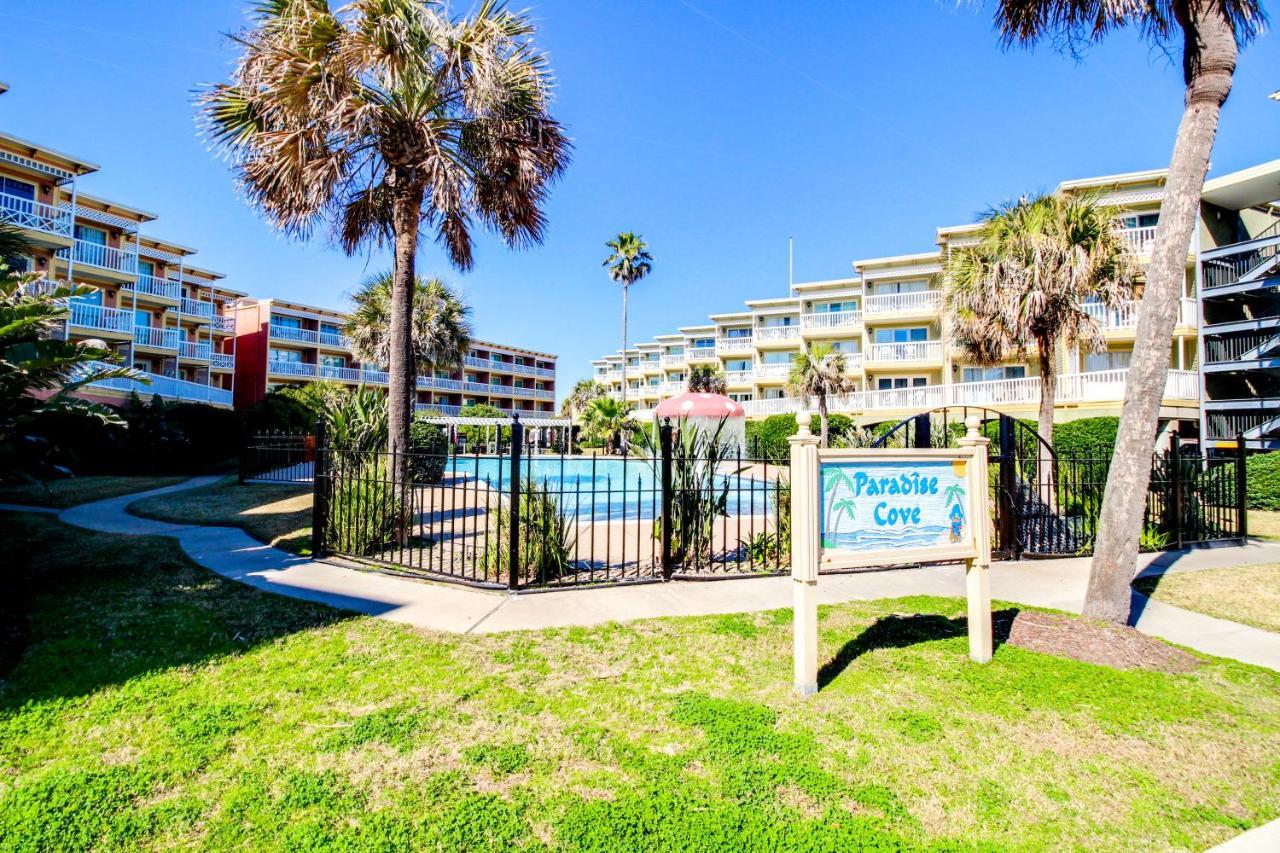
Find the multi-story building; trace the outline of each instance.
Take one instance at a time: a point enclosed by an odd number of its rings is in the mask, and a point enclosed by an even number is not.
[[[804,405],[785,390],[792,361],[806,346],[821,340],[843,352],[853,392],[828,402],[832,410],[849,414],[862,424],[890,421],[947,405],[985,407],[1020,416],[1033,415],[1039,402],[1040,367],[1035,357],[996,366],[973,365],[952,343],[943,308],[940,276],[948,251],[976,241],[977,224],[937,228],[935,249],[915,254],[857,260],[851,277],[794,284],[786,296],[746,301],[743,311],[712,315],[708,324],[687,327],[593,362],[593,376],[617,396],[621,393],[622,359],[627,358],[628,399],[637,401],[642,418],[650,406],[684,390],[687,371],[697,364],[713,364],[724,372],[729,396],[743,403],[750,417],[799,411]],[[1274,258],[1280,238],[1275,229],[1275,207],[1259,199],[1280,197],[1280,161],[1207,182],[1201,242],[1209,246],[1207,234],[1219,207],[1235,204],[1232,237],[1251,241],[1203,255],[1201,245],[1188,246],[1187,269],[1161,414],[1165,423],[1193,436],[1199,427],[1201,394],[1197,255],[1220,258],[1230,251]],[[1106,349],[1101,352],[1059,351],[1054,356],[1059,377],[1056,405],[1060,420],[1119,412],[1136,329],[1137,302],[1114,307],[1089,306],[1105,331]],[[1165,169],[1062,182],[1059,193],[1088,193],[1119,209],[1122,235],[1142,265],[1149,261],[1166,177]],[[1275,301],[1275,279],[1260,279],[1254,267],[1242,287],[1255,294],[1246,310],[1250,320],[1278,333],[1267,341],[1280,344],[1280,302]],[[1274,365],[1246,348],[1232,354],[1247,357],[1255,372],[1272,368],[1273,374],[1249,379],[1250,399],[1264,389],[1274,397],[1280,392]],[[1222,370],[1223,394],[1244,394],[1243,388],[1228,389],[1227,378],[1241,373]],[[1250,401],[1249,405],[1276,418],[1280,411]],[[1207,322],[1216,322],[1212,300],[1206,304]],[[1247,330],[1227,325],[1222,332],[1236,334]],[[1253,195],[1241,195],[1241,186],[1250,186]],[[1206,282],[1205,298],[1215,291]],[[1248,427],[1260,423],[1255,413]]]
[[[1203,398],[1202,434],[1208,446],[1234,446],[1238,436],[1246,438],[1251,449],[1280,449],[1280,184],[1280,161],[1276,161],[1206,182],[1201,207],[1199,290],[1202,296]]]
[[[245,298],[235,308],[237,355],[236,407],[249,406],[275,388],[327,379],[354,387],[364,385],[385,388],[389,379],[385,365],[362,364],[353,354],[343,331],[348,316],[340,312],[276,299]],[[475,340],[460,370],[436,370],[417,379],[417,409],[455,416],[464,405],[489,404],[507,413],[541,413],[542,418],[555,411],[555,355]]]

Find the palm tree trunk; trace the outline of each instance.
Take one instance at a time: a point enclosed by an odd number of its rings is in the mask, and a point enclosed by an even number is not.
[[[393,482],[407,482],[411,416],[416,385],[416,368],[412,346],[412,330],[416,250],[418,240],[420,212],[424,194],[424,186],[401,178],[397,183],[392,213],[395,247],[391,297],[388,410],[388,449],[393,455],[396,470],[392,472]]]
[[[1130,610],[1130,585],[1134,572],[1149,483],[1151,463],[1188,252],[1199,209],[1200,198],[1222,106],[1230,92],[1238,48],[1230,22],[1223,17],[1221,4],[1207,0],[1193,0],[1186,4],[1172,4],[1184,33],[1183,65],[1186,82],[1186,102],[1171,161],[1145,289],[1139,311],[1135,341],[1115,450],[1107,481],[1083,615],[1125,624]]]
[[[828,445],[828,434],[829,430],[828,421],[828,413],[826,395],[820,393],[817,396],[820,419],[821,424],[820,429],[820,446],[825,449]]]
[[[627,332],[627,312],[628,306],[627,302],[628,290],[628,285],[624,282],[622,288],[622,352],[621,375],[622,380],[621,401],[624,407],[627,400]]]
[[[1055,342],[1047,339],[1040,339],[1038,343],[1041,379],[1040,400],[1037,423],[1037,430],[1045,444],[1037,443],[1037,476],[1041,501],[1056,513],[1056,474],[1052,452],[1057,378],[1054,358]]]

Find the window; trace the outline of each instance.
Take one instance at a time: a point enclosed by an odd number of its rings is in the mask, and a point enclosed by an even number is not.
[[[668,374],[668,381],[675,382],[679,382],[685,380],[685,374],[682,372],[673,372]]]
[[[16,255],[4,260],[12,273],[23,273],[32,271],[34,267],[34,262],[32,257],[28,255]]]
[[[697,349],[714,348],[715,342],[713,338],[697,338],[692,343],[693,348]]]
[[[726,362],[725,368],[726,372],[747,371],[751,370],[751,361],[747,359],[734,359]]]
[[[326,367],[333,368],[342,368],[346,366],[345,360],[342,356],[332,355],[321,355],[321,364]]]
[[[656,377],[651,377],[648,381],[649,387],[653,388],[657,388],[661,384],[661,380]]]
[[[297,350],[279,349],[274,347],[270,349],[270,361],[292,363],[302,363],[302,353]]]
[[[853,311],[857,311],[857,302],[854,300],[846,300],[842,301],[835,301],[814,303],[813,308],[814,313],[835,313]]]
[[[877,380],[877,390],[889,390],[902,389],[910,387],[923,387],[928,385],[927,378],[923,377],[882,377]]]
[[[754,399],[753,394],[749,393],[732,393],[727,396],[736,402],[748,402]]]
[[[672,346],[667,349],[667,355],[678,356],[684,354],[684,346]]]
[[[833,351],[849,354],[856,354],[860,352],[860,342],[856,340],[840,340],[829,342]]]
[[[725,337],[731,339],[748,339],[752,337],[752,329],[748,327],[746,328],[735,328],[725,330]]]
[[[1027,369],[1023,366],[999,366],[990,368],[974,367],[966,367],[962,369],[962,382],[967,383],[973,382],[994,381],[1025,378]]]
[[[779,388],[772,388],[763,390],[763,399],[783,399],[785,396],[785,389]]]
[[[77,224],[74,228],[74,232],[75,238],[84,242],[96,245],[103,246],[107,245],[107,232],[103,229]]]
[[[761,326],[766,328],[789,327],[797,324],[794,317],[789,315],[782,315],[763,318]]]
[[[296,329],[300,330],[302,327],[302,322],[300,318],[285,316],[272,315],[270,322],[272,326],[291,329]]]
[[[137,327],[150,327],[152,324],[152,311],[139,309],[135,311],[134,325]]]
[[[1123,216],[1121,220],[1122,227],[1126,229],[1134,229],[1138,228],[1155,227],[1158,223],[1159,213],[1148,213],[1146,214],[1134,214]]]
[[[322,322],[320,325],[320,331],[322,334],[335,335],[340,335],[342,331],[341,327],[332,323]]]
[[[911,281],[893,282],[886,282],[875,285],[875,292],[877,295],[910,293],[921,292],[928,290],[928,282],[925,280],[909,280]]]
[[[760,360],[762,364],[791,364],[795,359],[797,353],[789,352],[765,352],[760,355]]]
[[[30,202],[36,201],[36,185],[27,182],[7,177],[0,176],[0,191],[6,195]],[[17,209],[30,207],[10,198],[5,198],[3,206]]]
[[[154,262],[146,260],[138,259],[138,274],[141,276],[155,277],[155,273],[156,271]]]
[[[896,343],[919,342],[928,341],[928,327],[917,327],[915,328],[901,328],[879,329],[875,330],[875,343]]]
[[[1086,355],[1084,372],[1095,372],[1109,370],[1125,369],[1129,367],[1132,353],[1128,351],[1110,351],[1102,353],[1091,353]]]
[[[73,300],[82,304],[99,305],[103,305],[103,291],[95,289],[90,292],[83,295],[72,297]]]

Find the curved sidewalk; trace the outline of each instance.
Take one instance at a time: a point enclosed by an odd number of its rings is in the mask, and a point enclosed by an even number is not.
[[[288,554],[257,541],[238,528],[179,525],[130,515],[125,507],[140,499],[208,485],[219,477],[199,477],[177,485],[84,504],[58,513],[59,520],[87,529],[126,535],[171,535],[195,562],[225,577],[268,591],[434,630],[461,633],[537,629],[665,616],[698,615],[789,608],[792,602],[791,580],[785,576],[697,582],[689,581],[514,595],[354,570]],[[1280,635],[1173,607],[1135,594],[1136,627],[1143,632],[1211,654],[1280,670]],[[1001,562],[991,566],[991,595],[998,600],[1076,612],[1082,607],[1089,566],[1088,557],[1061,560]],[[964,597],[963,567],[953,565],[822,576],[818,596],[823,603],[920,595]],[[1244,546],[1142,556],[1143,575],[1280,561],[1280,545],[1254,541]]]

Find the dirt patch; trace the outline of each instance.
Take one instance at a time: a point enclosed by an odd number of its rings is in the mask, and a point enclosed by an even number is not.
[[[1200,661],[1194,656],[1131,628],[1086,620],[1079,617],[1025,611],[1019,613],[1013,621],[1007,641],[1012,646],[1120,669],[1151,669],[1169,673],[1185,673],[1199,666]]]

